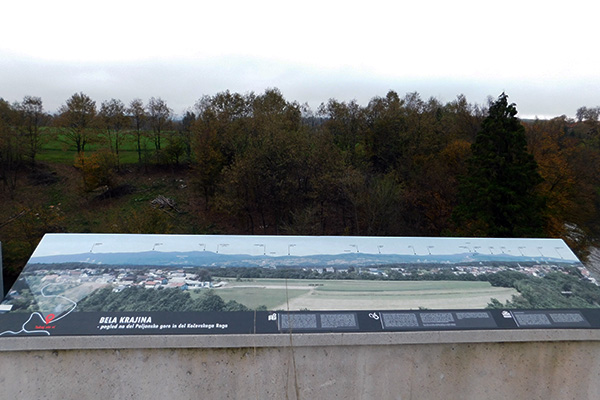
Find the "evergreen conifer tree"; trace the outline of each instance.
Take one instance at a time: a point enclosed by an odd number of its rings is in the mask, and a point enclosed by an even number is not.
[[[537,170],[537,164],[532,155],[528,153],[524,127],[516,116],[517,112],[515,104],[509,104],[507,95],[503,92],[490,107],[488,115],[483,122],[481,129],[471,147],[472,153],[468,162],[468,174],[462,178],[459,189],[459,202],[454,212],[454,219],[459,234],[494,237],[544,237],[544,200],[536,191],[536,186],[543,181]]]

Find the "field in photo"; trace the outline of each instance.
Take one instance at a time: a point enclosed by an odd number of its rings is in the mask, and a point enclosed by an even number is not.
[[[255,279],[247,281],[227,281],[225,286],[214,291],[226,301],[234,300],[252,308],[265,304],[269,310],[286,310],[289,304],[289,310],[307,310],[414,309],[422,308],[435,309],[484,309],[493,297],[504,303],[519,292],[511,288],[493,287],[487,282],[455,281],[377,281],[355,280],[311,280]]]

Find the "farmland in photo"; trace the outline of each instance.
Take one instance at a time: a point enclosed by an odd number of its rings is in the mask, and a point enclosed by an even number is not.
[[[225,301],[234,300],[251,308],[263,305],[272,310],[287,310],[289,304],[289,310],[339,310],[380,309],[416,309],[420,308],[437,309],[466,309],[485,308],[492,297],[504,302],[519,293],[514,288],[493,287],[487,282],[447,281],[357,281],[340,280],[257,279],[248,281],[228,281],[222,288],[214,289]]]

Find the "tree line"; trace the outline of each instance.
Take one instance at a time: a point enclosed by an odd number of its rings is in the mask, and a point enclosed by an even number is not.
[[[109,312],[124,312],[143,311],[148,312],[152,311],[173,312],[200,311],[206,312],[213,311],[251,311],[248,307],[233,300],[226,302],[212,290],[203,290],[199,296],[193,298],[188,291],[172,288],[161,288],[157,290],[134,287],[129,287],[117,292],[113,291],[111,287],[98,289],[77,304],[77,311],[88,312],[96,311]],[[267,310],[263,305],[259,310]]]
[[[487,308],[543,309],[562,308],[597,308],[600,304],[600,291],[596,285],[582,278],[578,270],[574,268],[567,273],[553,272],[543,277],[536,277],[513,271],[502,271],[495,274],[487,274],[486,279],[494,286],[514,288],[520,293],[504,304],[493,298]]]
[[[233,300],[226,302],[212,290],[203,290],[199,296],[192,298],[189,292],[174,288],[146,289],[138,287],[129,287],[117,292],[109,287],[94,290],[91,294],[80,301],[75,309],[79,312],[89,312],[100,311],[107,312],[158,311],[167,312],[204,311],[251,311],[247,306]],[[22,288],[18,298],[10,300],[13,305],[12,310],[18,312],[33,312],[40,311],[37,303],[29,288]],[[266,310],[266,306],[259,306],[257,310]]]
[[[53,116],[44,112],[41,98],[29,96],[14,104],[0,99],[0,180],[5,194],[16,186],[22,169],[32,167],[47,140],[61,140],[76,150],[75,164],[87,190],[116,186],[115,174],[120,169],[123,146],[136,150],[138,165],[178,165],[190,170],[195,196],[202,202],[205,213],[225,213],[235,220],[237,231],[253,234],[440,236],[460,235],[495,236],[545,236],[565,238],[573,248],[583,250],[600,235],[598,220],[600,200],[598,159],[600,147],[599,109],[582,107],[574,120],[563,116],[548,120],[518,121],[515,107],[504,94],[485,105],[470,104],[462,94],[446,104],[433,97],[425,100],[416,92],[401,96],[393,91],[372,98],[367,105],[330,99],[315,111],[295,101],[287,101],[278,89],[267,89],[263,94],[225,92],[202,97],[178,120],[162,98],[136,99],[127,105],[115,98],[99,104],[83,93],[72,94]]]

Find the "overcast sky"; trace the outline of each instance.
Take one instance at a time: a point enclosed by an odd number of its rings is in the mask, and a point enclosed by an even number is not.
[[[383,96],[391,89],[401,94],[417,91],[424,100],[433,96],[443,102],[451,101],[459,94],[464,94],[471,103],[485,104],[488,96],[496,97],[504,90],[517,105],[520,117],[574,116],[577,107],[600,105],[600,54],[597,43],[598,3],[578,0],[563,2],[505,0],[498,2],[456,0],[384,1],[230,1],[192,2],[180,0],[158,1],[105,0],[101,2],[60,0],[3,2],[0,29],[0,97],[11,102],[21,100],[26,95],[41,96],[47,111],[53,112],[75,92],[83,92],[99,103],[114,97],[128,103],[134,98],[162,97],[177,114],[181,114],[203,95],[212,95],[225,90],[242,93],[263,91],[267,88],[278,87],[287,100],[307,103],[314,109],[332,97],[340,101],[356,100],[364,106],[373,96]]]

